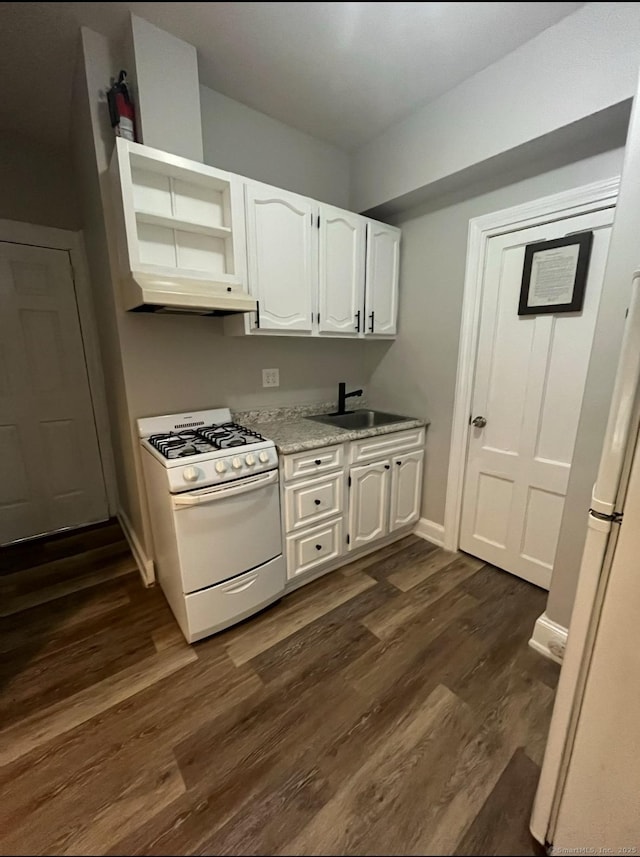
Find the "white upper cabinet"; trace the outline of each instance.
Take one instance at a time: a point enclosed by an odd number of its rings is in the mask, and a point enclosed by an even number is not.
[[[363,329],[365,244],[366,238],[366,220],[359,215],[320,203],[319,226],[319,280],[318,303],[318,333],[323,334],[343,334],[354,336]]]
[[[249,292],[259,302],[254,326],[261,331],[296,332],[311,333],[314,325],[314,305],[317,288],[317,204],[307,198],[259,184],[248,183],[245,187]]]
[[[117,138],[110,170],[114,189],[116,223],[119,231],[119,251],[125,309],[133,309],[145,304],[205,307],[214,304],[223,309],[237,310],[252,305],[246,294],[246,255],[242,179],[235,175],[145,146]]]
[[[253,334],[340,337],[388,337],[396,334],[400,230],[312,199],[119,138],[110,168],[115,190],[124,308],[129,309],[157,309],[164,307],[225,314],[224,330],[231,335]]]
[[[400,229],[370,220],[367,224],[366,276],[365,293],[365,332],[367,336],[376,335],[395,335],[397,327]]]

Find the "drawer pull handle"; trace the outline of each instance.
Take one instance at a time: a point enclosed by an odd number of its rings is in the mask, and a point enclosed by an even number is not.
[[[320,465],[322,463],[322,459],[316,459],[315,462],[316,465]]]
[[[314,501],[315,505],[319,506],[321,504],[321,500],[319,499],[315,499]]]
[[[316,544],[316,550],[320,551],[322,549],[322,545],[318,544]]]

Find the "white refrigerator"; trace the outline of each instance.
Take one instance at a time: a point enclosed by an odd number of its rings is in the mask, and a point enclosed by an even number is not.
[[[632,268],[640,268],[640,109],[637,95],[628,135],[620,193],[605,280],[618,278],[618,288],[628,291],[628,311],[602,453],[588,517],[588,530],[566,648],[542,769],[531,820],[531,833],[552,853],[581,853],[640,854],[640,452],[639,437],[640,415],[640,272]]]

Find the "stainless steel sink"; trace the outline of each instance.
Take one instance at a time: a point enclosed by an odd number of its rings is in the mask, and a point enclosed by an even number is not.
[[[384,412],[362,409],[342,414],[324,414],[308,417],[308,419],[324,424],[346,429],[361,429],[382,426],[411,420],[412,418]]]

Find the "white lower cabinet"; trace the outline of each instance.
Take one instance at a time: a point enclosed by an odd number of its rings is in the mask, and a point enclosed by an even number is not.
[[[296,530],[342,513],[343,509],[344,480],[343,473],[339,472],[301,481],[285,487],[285,512],[288,525],[290,530]]]
[[[291,579],[311,571],[338,558],[343,551],[344,538],[343,533],[343,517],[323,524],[286,537],[287,563],[287,577]]]
[[[389,503],[389,478],[390,464],[388,459],[366,465],[352,468],[350,472],[349,504],[348,549],[353,550],[368,544],[385,536],[388,531]]]
[[[397,533],[399,538],[420,516],[425,430],[418,428],[357,440],[349,443],[281,456],[283,527],[286,546],[287,576],[289,581],[309,575],[309,580],[321,573],[326,565],[328,570],[352,560],[353,552],[375,548],[376,543]]]
[[[419,450],[409,453],[401,454],[391,460],[391,494],[389,524],[389,531],[392,532],[416,521],[420,515],[420,508],[424,454],[424,450]]]

